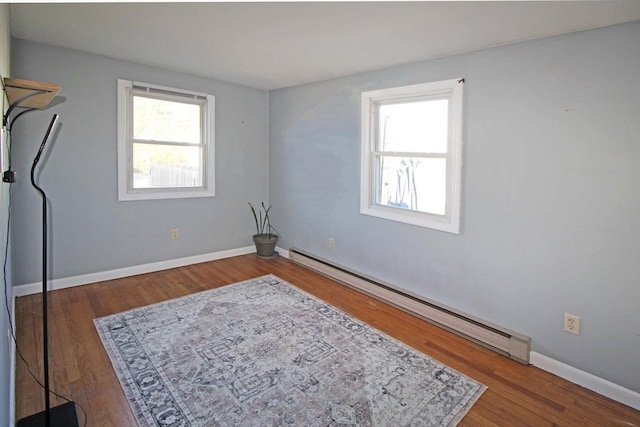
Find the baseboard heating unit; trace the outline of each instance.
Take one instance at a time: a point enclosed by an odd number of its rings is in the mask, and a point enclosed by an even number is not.
[[[356,272],[295,248],[291,248],[288,253],[291,261],[315,271],[375,298],[390,304],[404,311],[437,325],[524,364],[529,364],[530,338],[515,332],[414,294]]]

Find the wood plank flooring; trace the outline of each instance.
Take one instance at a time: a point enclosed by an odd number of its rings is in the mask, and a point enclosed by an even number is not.
[[[83,409],[78,410],[81,426],[136,426],[129,406],[93,324],[95,318],[260,276],[271,273],[364,321],[369,324],[488,386],[486,391],[461,422],[460,426],[640,426],[640,412],[531,366],[524,366],[365,295],[292,263],[282,257],[272,260],[261,260],[253,254],[50,292],[50,363],[52,389],[81,405]],[[18,346],[36,377],[42,378],[41,347],[41,295],[31,295],[16,299],[16,325]],[[42,390],[28,373],[25,364],[18,359],[16,370],[16,420],[43,410],[44,399]],[[65,402],[61,399],[51,396],[52,407]]]

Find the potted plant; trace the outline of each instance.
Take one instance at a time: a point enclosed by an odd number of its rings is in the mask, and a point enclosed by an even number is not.
[[[271,205],[267,208],[263,201],[257,212],[251,203],[249,203],[256,225],[256,233],[252,237],[256,247],[256,252],[258,257],[267,259],[276,257],[275,249],[278,239],[278,232],[271,225],[269,215]]]

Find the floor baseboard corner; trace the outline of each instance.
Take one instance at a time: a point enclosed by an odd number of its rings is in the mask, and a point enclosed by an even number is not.
[[[276,247],[276,252],[281,256],[288,259],[290,258],[289,255],[289,251],[285,249],[278,247]]]
[[[220,251],[187,257],[127,267],[106,271],[50,280],[48,284],[48,290],[54,290],[77,286],[141,274],[143,274],[200,263],[253,253],[256,249],[252,246],[249,246],[240,248]],[[38,293],[42,291],[42,283],[32,283],[15,286],[13,289],[14,298]]]
[[[604,379],[561,362],[539,353],[532,351],[530,354],[530,364],[597,393],[635,409],[640,411],[640,393],[633,391]]]

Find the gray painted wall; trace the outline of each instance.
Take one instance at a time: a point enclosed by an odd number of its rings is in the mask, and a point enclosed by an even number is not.
[[[10,425],[10,373],[12,369],[9,342],[5,339],[0,337],[0,425]],[[10,11],[9,4],[0,4],[0,78],[10,77],[10,49],[11,43],[10,28]],[[0,183],[0,259],[4,260],[7,229],[7,222],[9,199],[9,184]],[[0,316],[0,336],[4,337],[9,327],[9,320],[4,307]],[[10,272],[8,270],[6,278],[7,288],[2,284],[3,292],[6,292],[8,302],[13,300]],[[7,159],[6,151],[3,146],[2,152],[3,156],[3,168],[5,167]],[[7,108],[6,99],[3,95],[3,106]],[[5,306],[5,300],[2,296],[1,306]]]
[[[640,393],[640,34],[640,22],[521,43],[271,92],[270,99],[270,192],[274,224],[282,234],[281,247],[299,247],[343,265],[531,336],[533,350]],[[465,79],[462,235],[454,235],[359,214],[360,95],[363,91],[460,77]],[[582,334],[578,337],[562,331],[565,311],[582,317]],[[335,250],[327,250],[328,238],[335,238]]]
[[[40,165],[39,183],[47,191],[50,201],[51,278],[62,278],[243,247],[251,245],[252,218],[247,203],[268,199],[268,92],[75,51],[13,39],[12,75],[21,78],[62,84],[65,102],[48,110],[29,113],[17,123],[14,132],[14,168],[19,171],[19,181],[14,186],[12,240],[14,285],[41,281],[41,201],[28,180],[31,164],[53,112],[60,114],[61,128]],[[208,93],[216,95],[216,198],[117,202],[116,164],[116,82],[120,78]],[[170,240],[170,228],[180,228],[180,240]]]

